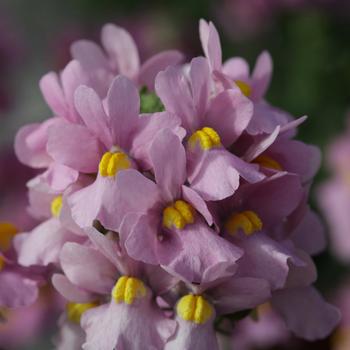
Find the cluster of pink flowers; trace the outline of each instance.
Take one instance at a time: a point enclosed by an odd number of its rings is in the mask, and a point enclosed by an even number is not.
[[[5,228],[1,239],[0,306],[28,305],[36,299],[38,285],[50,278],[57,291],[67,299],[67,307],[59,322],[60,331],[55,340],[58,349],[112,350],[163,349],[218,349],[217,332],[230,332],[243,313],[247,316],[258,306],[267,303],[282,317],[288,328],[298,336],[312,341],[327,336],[340,320],[338,310],[326,302],[312,285],[316,278],[316,271],[311,256],[320,252],[325,244],[323,229],[316,215],[307,205],[309,188],[320,162],[319,149],[294,139],[298,127],[306,118],[294,119],[291,115],[268,104],[264,98],[271,79],[272,63],[267,51],[260,55],[251,74],[245,59],[234,57],[223,63],[219,36],[213,24],[201,20],[199,29],[204,55],[184,64],[182,54],[176,51],[168,51],[157,54],[141,64],[135,42],[124,29],[110,24],[103,27],[101,38],[102,48],[93,42],[85,40],[74,43],[71,49],[73,59],[59,75],[51,71],[41,79],[40,88],[54,116],[43,122],[22,127],[16,138],[16,153],[23,163],[43,171],[28,183],[30,213],[42,223],[30,232],[16,234]]]

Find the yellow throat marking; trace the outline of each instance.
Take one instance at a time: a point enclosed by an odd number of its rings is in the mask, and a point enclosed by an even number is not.
[[[117,304],[123,302],[129,305],[131,305],[137,298],[141,298],[145,296],[147,291],[145,286],[143,282],[137,278],[125,276],[119,278],[112,291],[112,296]]]
[[[7,251],[10,248],[11,244],[13,238],[18,232],[17,228],[12,224],[8,222],[0,222],[0,251],[5,252],[3,251]]]
[[[121,152],[111,153],[113,152],[106,152],[102,157],[100,162],[99,165],[99,171],[102,177],[112,177],[116,175],[118,171],[130,168],[131,164],[129,159],[127,155],[125,153]]]
[[[216,131],[212,128],[208,127],[205,127],[201,129],[194,132],[190,137],[188,141],[189,147],[194,148],[198,143],[203,150],[208,150],[214,147],[217,147],[221,145],[221,141],[220,137]]]
[[[189,294],[182,297],[179,301],[177,305],[177,314],[184,320],[198,324],[204,324],[210,319],[213,314],[213,308],[210,303],[209,303],[200,295],[193,295]]]
[[[53,217],[59,217],[59,216],[61,212],[63,202],[62,201],[62,197],[63,196],[59,195],[52,200],[51,205],[51,213]]]
[[[163,226],[169,229],[173,227],[181,230],[188,224],[194,223],[195,217],[195,211],[193,207],[185,201],[181,200],[177,200],[173,205],[166,207],[163,211]]]
[[[234,82],[245,96],[248,97],[251,95],[252,91],[251,86],[245,82],[240,80],[235,80]]]
[[[245,235],[249,236],[255,232],[261,230],[263,226],[262,221],[256,213],[252,211],[242,211],[244,212],[232,214],[231,216],[227,221],[225,225],[226,230],[232,235],[235,235],[239,230],[243,231]]]
[[[275,160],[268,156],[264,155],[261,155],[259,156],[253,160],[253,163],[259,164],[261,166],[267,168],[274,169],[280,171],[282,171],[283,170],[280,164]]]
[[[83,313],[88,310],[98,306],[99,304],[95,302],[85,303],[75,303],[71,302],[67,304],[66,308],[67,316],[69,320],[75,323],[80,323],[80,320]]]

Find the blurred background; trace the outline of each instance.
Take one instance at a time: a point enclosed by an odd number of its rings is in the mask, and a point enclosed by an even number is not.
[[[258,54],[265,49],[269,50],[274,60],[274,71],[272,84],[267,97],[269,102],[288,111],[296,116],[308,115],[309,119],[301,126],[299,136],[304,142],[316,144],[323,150],[345,127],[350,104],[350,0],[180,0],[165,1],[113,0],[47,0],[0,0],[0,220],[7,215],[4,203],[15,191],[18,198],[23,199],[26,180],[32,176],[31,172],[18,164],[13,158],[12,145],[16,131],[21,125],[45,119],[51,115],[39,91],[38,80],[48,71],[62,69],[69,60],[69,46],[75,39],[88,38],[98,41],[100,29],[104,23],[112,22],[124,27],[131,32],[140,49],[141,57],[146,58],[163,49],[175,48],[183,51],[189,58],[201,54],[197,23],[201,17],[213,21],[220,32],[225,59],[234,56],[244,56],[252,66]],[[342,283],[347,273],[347,267],[339,262],[330,252],[325,252],[316,258],[319,271],[318,287],[331,298],[334,290]],[[334,336],[324,341],[311,344],[277,345],[276,349],[337,349]],[[51,325],[48,329],[48,335],[43,339],[37,336],[21,345],[21,349],[50,349]],[[316,179],[313,189],[330,174],[324,166]],[[316,202],[313,196],[313,205],[316,209]]]

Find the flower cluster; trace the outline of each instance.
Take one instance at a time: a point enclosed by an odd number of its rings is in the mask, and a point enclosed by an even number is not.
[[[316,278],[316,270],[311,257],[324,248],[323,230],[316,215],[307,205],[309,187],[320,163],[319,149],[294,139],[298,127],[306,118],[295,119],[287,113],[268,104],[264,97],[270,82],[272,67],[270,55],[264,51],[258,58],[252,74],[245,59],[234,57],[223,63],[219,36],[213,24],[201,20],[199,29],[204,55],[184,64],[182,54],[176,51],[167,51],[157,54],[141,64],[135,42],[124,29],[110,24],[103,27],[101,38],[102,48],[93,42],[84,40],[74,43],[71,49],[73,59],[59,75],[51,71],[41,79],[40,86],[44,97],[54,116],[41,123],[22,127],[16,138],[16,152],[21,162],[43,171],[28,183],[30,213],[42,222],[30,232],[16,234],[13,240],[16,262],[23,269],[42,269],[44,276],[52,276],[52,284],[67,300],[67,308],[60,321],[60,334],[55,340],[58,349],[106,350],[111,349],[219,349],[216,333],[230,331],[242,315],[248,316],[261,304],[267,303],[282,316],[288,328],[298,336],[311,340],[327,336],[339,320],[338,310],[323,300],[312,284]],[[0,277],[11,267],[4,256]],[[11,296],[11,291],[0,301],[4,306]],[[8,284],[1,281],[1,290],[6,291]]]

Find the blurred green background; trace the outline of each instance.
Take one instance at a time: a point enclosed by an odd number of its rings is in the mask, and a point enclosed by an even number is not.
[[[0,73],[5,80],[5,90],[11,97],[11,105],[0,113],[0,148],[11,143],[18,127],[26,123],[45,119],[51,115],[40,94],[38,83],[41,76],[50,70],[60,70],[69,60],[69,44],[80,37],[98,40],[100,27],[107,22],[113,22],[123,26],[133,34],[141,49],[141,56],[147,57],[161,49],[177,48],[184,51],[189,58],[201,54],[197,23],[201,17],[214,22],[220,33],[225,59],[234,56],[243,56],[253,65],[258,54],[265,49],[269,50],[274,60],[274,71],[272,83],[267,98],[269,102],[297,116],[308,115],[309,119],[300,128],[299,136],[303,141],[319,145],[323,152],[327,144],[345,129],[347,112],[350,106],[350,1],[325,0],[314,1],[290,0],[225,0],[208,1],[183,0],[161,1],[113,0],[53,0],[49,1],[37,0],[0,0],[0,18],[5,21],[11,38],[16,44],[16,55]],[[318,285],[325,293],[340,281],[346,270],[326,251],[316,259],[319,269]],[[330,174],[324,167],[316,178],[316,185]],[[316,344],[313,348],[320,349],[322,345]],[[34,349],[39,349],[38,343]]]

